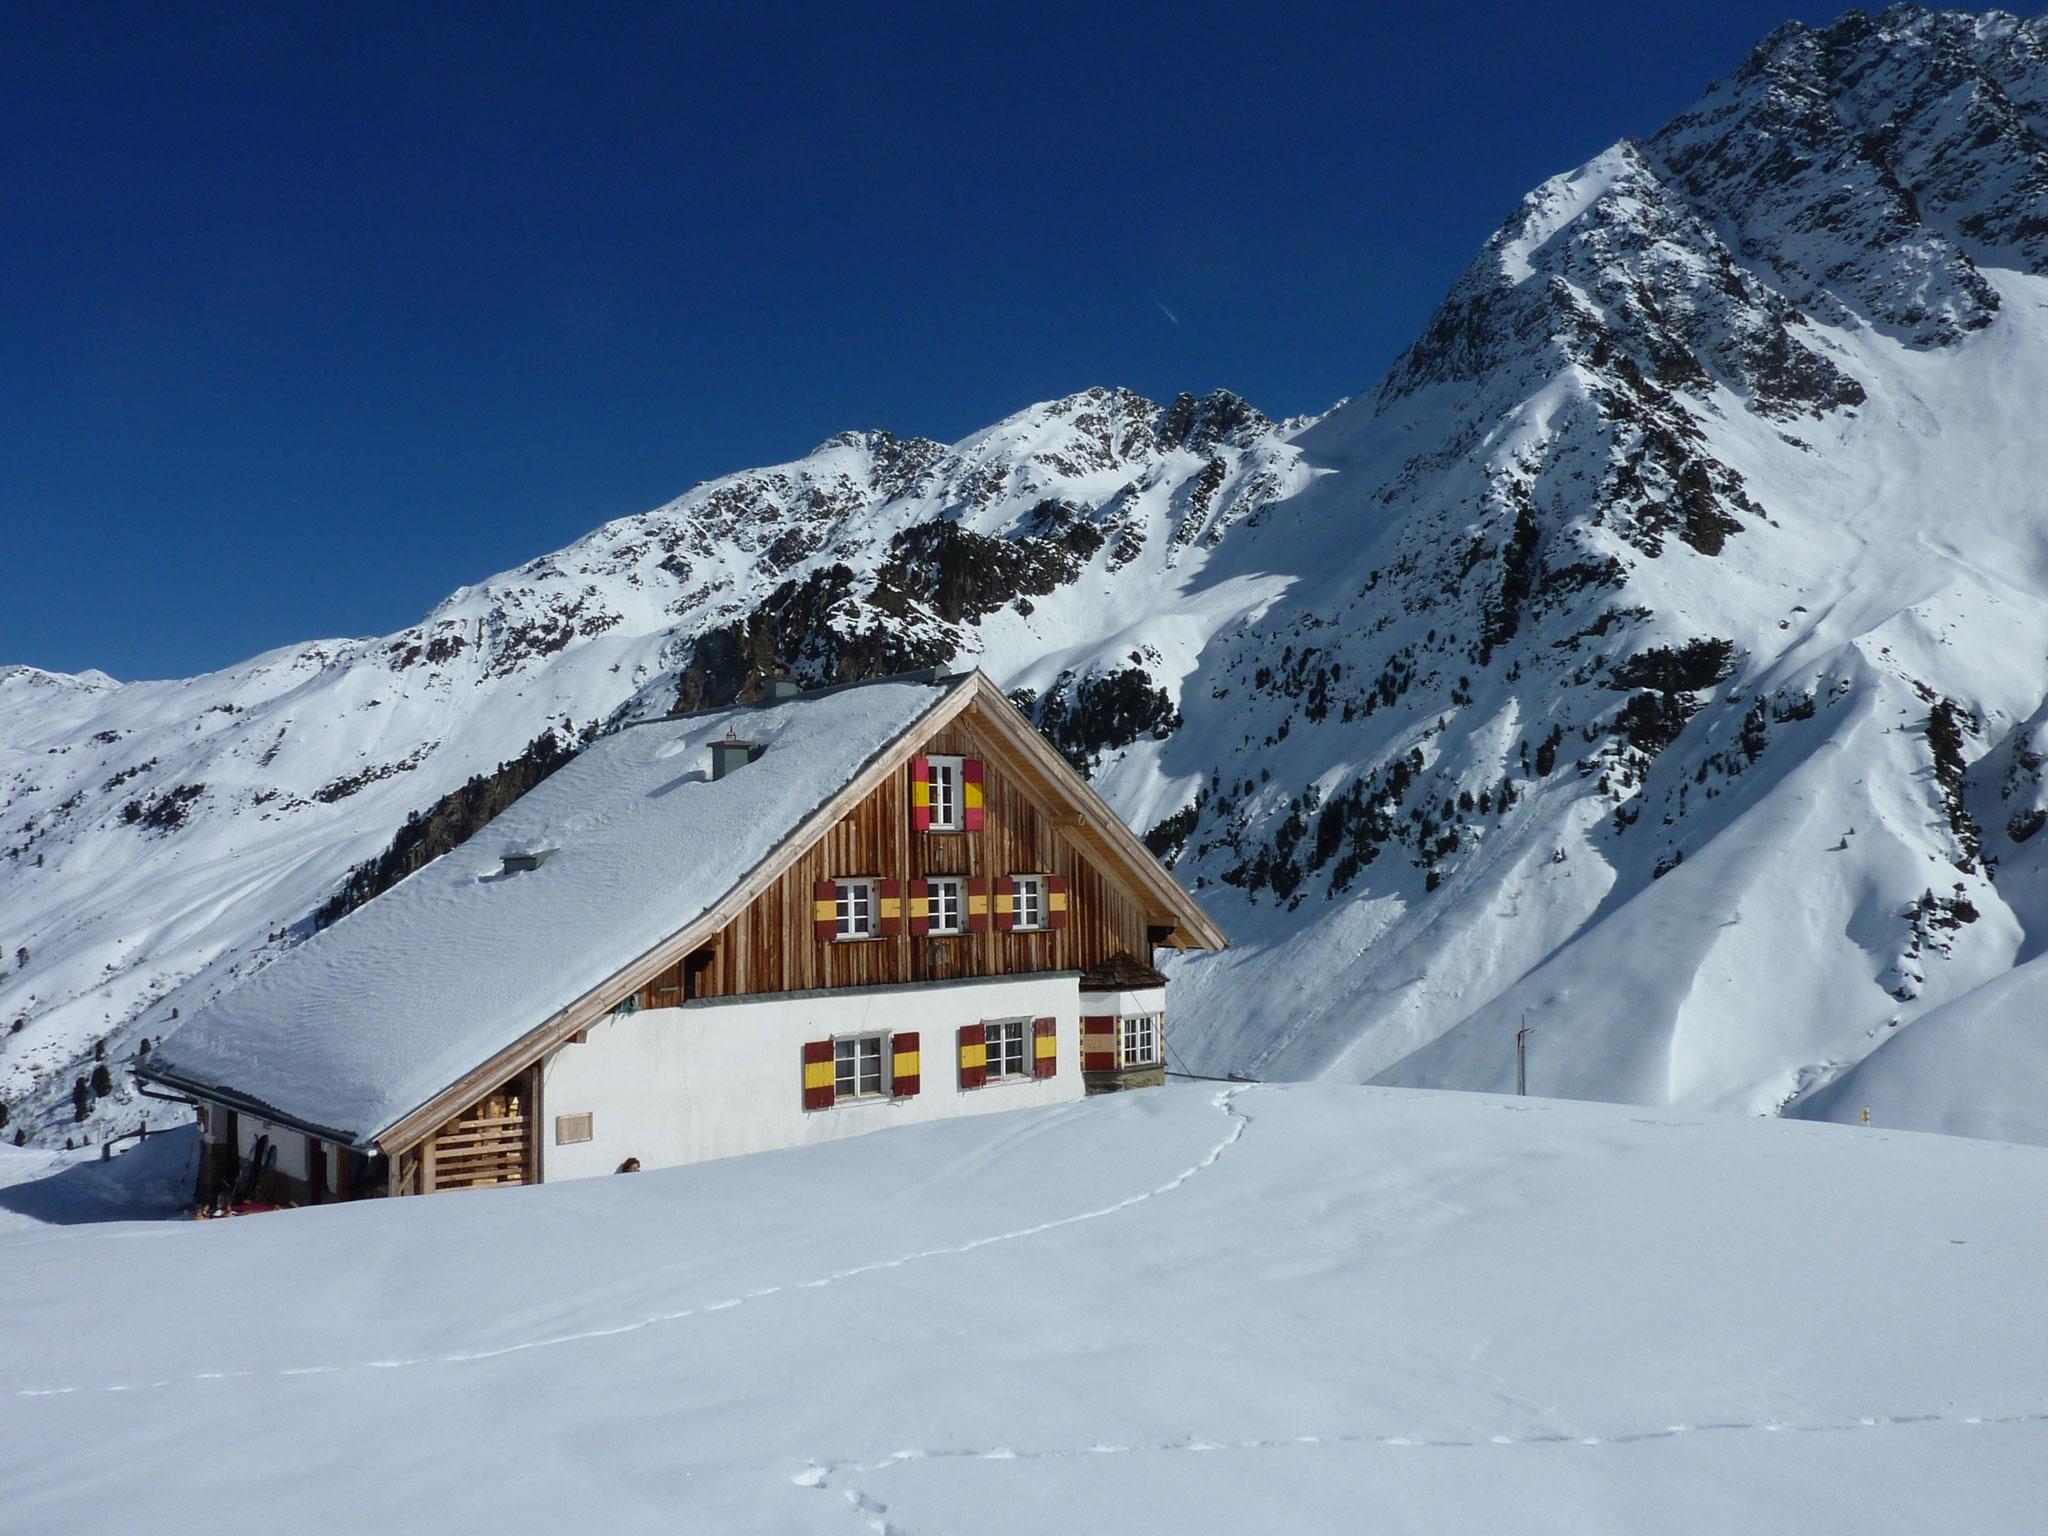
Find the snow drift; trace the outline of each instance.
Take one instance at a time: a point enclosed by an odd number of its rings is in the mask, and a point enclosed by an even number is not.
[[[173,1507],[221,1536],[299,1529],[443,1530],[477,1516],[508,1532],[1243,1531],[1838,1533],[2035,1530],[2048,1484],[2048,1336],[2038,1304],[2048,1152],[1960,1139],[1554,1102],[1319,1085],[1174,1087],[626,1178],[318,1208],[231,1222],[131,1222],[0,1235],[0,1524],[45,1535],[154,1528]],[[25,1201],[34,1184],[0,1190],[0,1214]]]

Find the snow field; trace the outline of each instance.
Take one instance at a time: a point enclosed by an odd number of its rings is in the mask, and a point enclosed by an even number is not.
[[[42,1532],[124,1529],[176,1502],[220,1530],[434,1528],[483,1515],[509,1531],[1094,1531],[2024,1531],[2048,1486],[2048,1329],[2038,1312],[2048,1151],[1829,1126],[1410,1091],[1302,1085],[1175,1088],[610,1181],[312,1210],[232,1223],[140,1223],[0,1232],[10,1297],[0,1341],[0,1524]]]

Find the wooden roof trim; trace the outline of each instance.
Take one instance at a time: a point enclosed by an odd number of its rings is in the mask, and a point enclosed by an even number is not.
[[[1013,703],[982,672],[972,674],[978,701],[987,707],[976,711],[1015,753],[1038,773],[1054,800],[1067,802],[1081,819],[1077,825],[1058,827],[1059,834],[1091,845],[1101,861],[1127,878],[1133,875],[1191,943],[1180,946],[1216,950],[1229,947],[1225,935],[1101,797],[1027,721]]]
[[[837,793],[822,804],[702,917],[614,972],[612,976],[479,1065],[409,1115],[364,1139],[393,1157],[407,1150],[468,1104],[602,1018],[625,997],[639,989],[725,927],[824,837],[826,832],[893,774],[926,736],[954,720],[976,700],[978,672],[962,678],[930,708],[911,722]]]

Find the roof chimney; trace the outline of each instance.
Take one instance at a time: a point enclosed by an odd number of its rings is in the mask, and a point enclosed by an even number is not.
[[[797,698],[803,691],[802,685],[795,679],[785,674],[778,674],[764,678],[761,693],[764,702],[779,702]]]
[[[714,782],[721,779],[752,760],[759,750],[755,744],[739,738],[729,725],[726,737],[711,744],[711,777]]]

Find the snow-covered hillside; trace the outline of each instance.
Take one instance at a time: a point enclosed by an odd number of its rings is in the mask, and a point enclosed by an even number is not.
[[[1103,388],[1035,407],[957,444],[848,433],[794,464],[727,477],[454,597],[399,636],[294,647],[202,679],[122,685],[20,669],[0,676],[0,1022],[0,1095],[41,1142],[73,1135],[71,1089],[104,1033],[117,1060],[303,932],[311,914],[414,813],[553,730],[565,742],[624,710],[723,701],[777,663],[813,679],[978,663],[1000,678],[1209,904],[1237,947],[1178,968],[1173,1042],[1192,1068],[1490,1089],[1511,1081],[1514,1032],[1526,1019],[1537,1091],[1648,1103],[1971,1127],[2048,1142],[2048,1102],[2015,1094],[1974,1121],[1955,1106],[1981,1080],[2038,1081],[2048,1046],[1992,989],[2041,962],[2048,911],[2048,431],[2048,23],[1898,9],[1778,32],[1685,115],[1537,188],[1500,228],[1380,386],[1314,420],[1275,423],[1228,393],[1158,404]],[[98,1110],[86,1131],[139,1116],[129,1102]],[[1975,1027],[1978,1001],[2012,1022]]]
[[[1667,1111],[1323,1085],[1165,1090],[897,1131],[824,1147],[605,1181],[308,1209],[250,1220],[34,1228],[0,1234],[0,1527],[48,1535],[161,1528],[167,1515],[222,1536],[292,1530],[575,1532],[1372,1532],[1904,1536],[2037,1531],[2048,1482],[2048,1330],[2039,1308],[2048,1153],[2033,1147]],[[0,1205],[64,1214],[63,1190],[0,1189]]]

